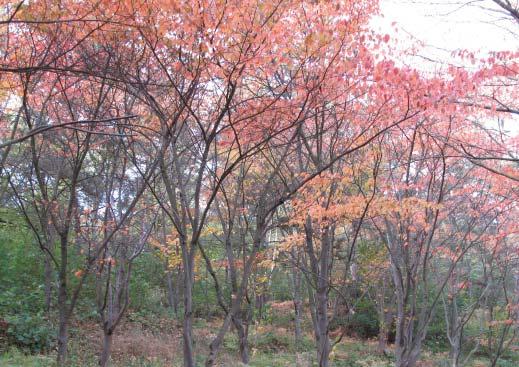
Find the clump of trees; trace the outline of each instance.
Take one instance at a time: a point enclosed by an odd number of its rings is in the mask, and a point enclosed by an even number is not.
[[[197,1],[110,1],[102,5],[86,1],[57,2],[40,0],[26,3],[2,2],[0,80],[1,174],[2,224],[31,238],[40,253],[34,261],[42,264],[42,310],[57,313],[57,365],[68,365],[69,325],[85,292],[91,296],[104,337],[99,360],[103,367],[109,363],[113,334],[130,306],[133,269],[140,256],[156,254],[152,275],[163,280],[169,306],[182,320],[184,366],[195,366],[193,323],[198,307],[212,297],[222,324],[206,349],[205,365],[214,366],[226,334],[232,331],[238,334],[240,360],[246,364],[250,361],[249,327],[260,318],[278,275],[287,282],[294,309],[294,339],[301,342],[303,314],[310,312],[318,366],[329,367],[331,350],[349,331],[362,304],[366,305],[378,336],[380,353],[385,353],[389,339],[394,337],[396,366],[411,367],[417,364],[434,320],[443,317],[452,366],[460,366],[484,346],[494,366],[516,335],[519,292],[517,285],[517,138],[491,123],[515,113],[517,66],[515,53],[500,53],[481,60],[465,52],[459,58],[478,64],[476,69],[446,67],[431,75],[398,63],[389,36],[373,33],[368,22],[379,11],[375,1]],[[194,293],[202,272],[213,293],[201,301]],[[480,335],[467,335],[467,325],[481,318]]]

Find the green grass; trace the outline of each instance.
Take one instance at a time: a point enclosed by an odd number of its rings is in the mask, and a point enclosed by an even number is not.
[[[11,348],[8,352],[5,353],[0,356],[0,366],[5,367],[50,367],[54,365],[54,358],[50,356],[38,355],[26,355],[21,352],[15,348]]]

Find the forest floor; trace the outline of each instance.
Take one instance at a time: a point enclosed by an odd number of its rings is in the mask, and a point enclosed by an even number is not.
[[[134,314],[130,319],[124,322],[115,334],[112,357],[112,367],[144,367],[181,366],[181,332],[179,323],[171,319],[145,319]],[[294,366],[309,367],[314,365],[313,343],[310,334],[306,335],[299,349],[305,352],[295,353],[292,331],[284,327],[268,325],[264,326],[253,327],[250,335],[251,351],[251,367],[263,367]],[[388,367],[394,365],[392,358],[376,354],[376,341],[345,337],[334,349],[331,356],[333,367]],[[101,335],[98,324],[78,321],[72,328],[70,345],[72,366],[97,366],[96,354],[100,349]],[[54,355],[25,355],[14,348],[0,356],[0,367],[49,367],[54,365]],[[197,320],[195,327],[196,348],[202,365],[210,341],[219,327],[218,319],[213,322]],[[218,366],[240,366],[238,359],[238,341],[233,333],[228,333],[218,360]],[[419,367],[446,366],[447,352],[432,352],[429,348],[424,351]],[[488,366],[488,360],[481,357],[473,360],[468,366],[475,367]],[[509,367],[519,365],[519,361],[513,360],[499,365]]]

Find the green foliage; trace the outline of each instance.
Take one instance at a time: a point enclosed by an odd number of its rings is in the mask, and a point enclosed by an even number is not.
[[[349,330],[355,330],[358,336],[362,338],[370,338],[374,337],[378,334],[379,330],[379,325],[378,320],[373,313],[367,312],[363,309],[362,312],[356,312],[351,318],[348,324]]]
[[[270,303],[268,303],[263,306],[263,319],[266,323],[280,327],[290,329],[294,327],[294,322],[295,316],[293,308],[286,310],[281,311],[278,309],[274,309]],[[256,308],[257,317],[259,317],[259,313]]]
[[[276,269],[273,271],[272,278],[270,284],[270,291],[273,299],[277,301],[287,301],[292,300],[292,287],[286,272]]]
[[[233,353],[237,353],[239,350],[239,341],[237,336],[236,333],[227,333],[224,338],[223,345],[224,349],[229,352]]]
[[[34,353],[48,352],[53,346],[55,342],[55,330],[51,323],[41,314],[36,314],[32,315],[24,313],[22,314],[8,316],[4,317],[8,324],[8,328],[7,333],[10,344],[16,345],[26,351]]]
[[[445,319],[443,314],[443,310],[441,307],[437,307],[434,313],[431,321],[427,330],[427,333],[425,341],[425,345],[430,349],[434,351],[439,351],[444,350],[448,348],[449,344],[446,333],[446,326]]]
[[[0,365],[4,367],[50,367],[55,365],[53,357],[49,356],[37,355],[38,356],[27,355],[23,353],[19,350],[13,347],[7,352],[0,356]]]
[[[258,335],[257,339],[253,342],[253,347],[261,351],[266,352],[276,352],[285,351],[289,349],[293,341],[286,335],[281,335],[276,333],[272,331],[268,331],[268,332]]]
[[[330,327],[333,330],[341,327],[346,329],[350,335],[366,339],[367,338],[372,338],[377,336],[379,331],[379,321],[375,304],[368,299],[364,298],[356,304],[355,312],[347,315],[339,315],[331,322]]]
[[[167,314],[167,304],[164,284],[165,274],[164,263],[150,252],[145,252],[134,261],[132,275],[130,282],[130,307],[134,310],[154,314]]]
[[[516,367],[518,364],[518,360],[516,359],[499,359],[497,362],[497,367]]]
[[[218,303],[215,289],[213,279],[204,272],[196,282],[195,282],[193,291],[194,313],[195,317],[204,318],[225,317],[224,312]]]
[[[252,367],[262,367],[285,366],[295,366],[295,356],[292,354],[284,352],[274,354],[270,353],[263,353],[259,352],[253,355],[250,365]],[[310,365],[308,364],[302,364],[305,365]]]
[[[25,225],[23,218],[13,210],[1,207],[0,215],[0,260],[0,314],[8,326],[6,332],[8,345],[14,345],[27,352],[36,353],[48,351],[53,346],[55,339],[54,325],[44,315],[44,301],[43,268],[41,251],[34,242],[32,235]]]
[[[331,366],[338,367],[389,367],[394,366],[394,361],[391,357],[375,354],[366,343],[355,342],[351,343],[338,344],[331,355]]]
[[[41,252],[34,242],[32,235],[25,226],[23,219],[13,210],[0,207],[0,252],[3,256],[0,256],[0,315],[23,312],[39,312],[44,308],[43,286],[43,265]]]

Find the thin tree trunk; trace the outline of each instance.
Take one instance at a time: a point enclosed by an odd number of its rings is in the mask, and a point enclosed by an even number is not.
[[[67,360],[68,354],[67,356],[68,333],[68,323],[64,314],[66,311],[61,310],[65,307],[61,306],[61,301],[58,301],[60,306],[59,307],[59,321],[58,340],[57,363],[58,367],[67,366]]]
[[[59,321],[58,340],[57,363],[58,367],[67,366],[68,328],[68,320],[67,297],[67,240],[66,235],[61,235],[61,261],[59,275],[58,303]]]
[[[317,358],[319,367],[328,367],[329,363],[330,342],[329,339],[328,300],[330,262],[331,252],[331,239],[329,236],[329,228],[323,229],[321,237],[321,252],[319,258],[315,253],[313,241],[313,231],[311,218],[307,215],[305,226],[306,247],[315,284],[315,293],[313,293],[310,284],[308,289],[309,295],[310,306],[312,314],[312,319],[317,350]]]
[[[111,353],[112,344],[113,338],[113,334],[111,331],[105,332],[104,331],[103,347],[100,359],[99,364],[101,367],[105,367],[109,365],[109,361]]]
[[[249,278],[252,272],[255,255],[259,249],[263,239],[266,225],[263,217],[258,217],[256,230],[254,236],[252,250],[247,259],[244,254],[244,263],[242,277],[239,287],[238,286],[237,278],[234,265],[234,255],[233,255],[229,236],[226,241],[226,246],[232,287],[231,304],[228,311],[228,316],[230,315],[232,323],[236,327],[240,342],[240,356],[243,363],[248,364],[249,360],[248,347],[248,328],[244,328],[243,321],[241,320],[242,314],[242,302],[247,290]],[[210,347],[210,353],[206,361],[206,366],[211,366],[214,362],[221,344],[214,341]],[[217,338],[226,333],[228,329],[227,317],[218,334]],[[243,238],[243,244],[247,243]]]
[[[450,344],[451,344],[451,347],[449,353],[449,358],[451,362],[451,367],[458,367],[459,365],[459,360],[461,352],[461,336],[459,335],[455,335],[453,339]]]
[[[216,360],[217,354],[222,343],[225,335],[228,330],[232,320],[231,313],[229,312],[226,317],[223,325],[220,329],[218,333],[216,338],[212,341],[209,347],[210,351],[205,363],[206,367],[212,367]]]
[[[167,271],[166,276],[167,286],[168,306],[173,310],[175,315],[178,316],[178,304],[176,290],[174,283],[173,276],[171,271]]]
[[[383,314],[382,317],[383,319],[381,324],[380,327],[378,339],[378,345],[377,350],[380,354],[384,353],[387,347],[388,342],[388,338],[390,330],[392,318],[392,314],[393,313],[382,310]]]
[[[243,364],[247,364],[249,363],[248,332],[248,328],[245,324],[244,326],[243,318],[239,318],[239,322],[235,323],[235,326],[237,326],[237,332],[239,339],[239,351],[241,360]]]
[[[379,332],[378,338],[377,353],[382,354],[384,354],[385,351],[387,346],[387,331],[383,324],[381,326]]]
[[[461,351],[461,335],[462,331],[461,320],[458,313],[457,300],[457,296],[453,294],[453,298],[449,300],[445,307],[447,307],[447,318],[446,320],[448,328],[448,338],[450,345],[449,355],[449,359],[451,362],[451,367],[458,367],[458,363]],[[457,277],[453,277],[452,281],[454,286],[458,281]]]
[[[318,338],[317,342],[319,367],[328,367],[329,363],[329,353],[330,345],[328,333],[327,305],[328,300],[326,288],[322,288],[317,290],[316,299],[317,297],[317,309],[316,316],[317,314],[318,332]]]
[[[50,257],[46,252],[44,255],[44,279],[45,285],[44,283],[45,303],[45,310],[47,313],[50,312],[52,300],[52,284],[53,270]]]
[[[420,350],[416,348],[412,348],[409,352],[402,355],[399,362],[397,362],[396,367],[415,367],[417,363],[420,354]]]
[[[320,269],[319,276],[317,280],[316,301],[316,312],[318,327],[318,337],[317,341],[318,349],[318,355],[319,367],[328,367],[329,363],[330,344],[329,337],[328,302],[329,279],[329,275],[331,252],[331,240],[329,232],[331,230],[327,228],[324,231],[321,242],[321,248]]]
[[[193,278],[193,260],[191,257],[184,262],[188,267],[185,267],[183,280],[184,286],[184,309],[183,332],[183,345],[184,367],[195,367],[192,330],[193,326],[193,302],[192,295],[194,279]],[[189,250],[185,249],[185,253]],[[189,256],[187,253],[185,256]]]
[[[292,275],[293,283],[294,322],[295,343],[296,347],[298,353],[301,343],[302,339],[301,316],[302,318],[302,307],[301,286],[302,278],[300,270],[295,267],[293,267]]]
[[[67,356],[68,333],[68,324],[67,320],[62,318],[62,311],[60,310],[59,324],[58,337],[57,363],[58,367],[62,367],[67,365],[67,361],[68,355]],[[61,305],[60,308],[61,310]]]

